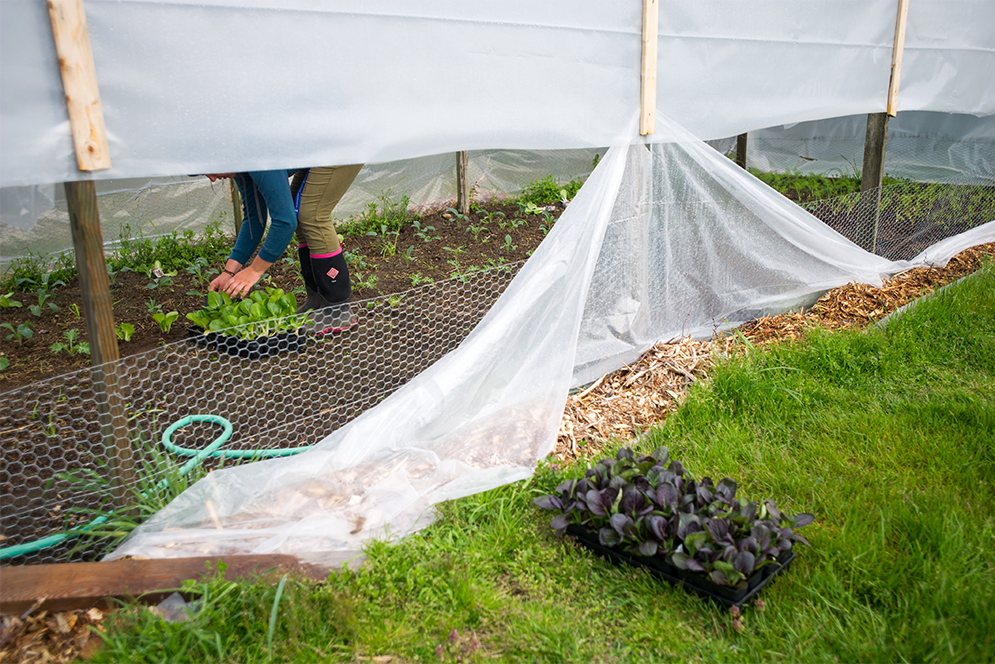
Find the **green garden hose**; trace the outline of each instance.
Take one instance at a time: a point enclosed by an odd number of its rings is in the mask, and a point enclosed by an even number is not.
[[[225,418],[215,415],[192,415],[180,419],[168,427],[163,435],[161,443],[169,451],[182,456],[193,457],[178,470],[181,475],[185,475],[207,457],[226,458],[247,458],[258,459],[289,456],[302,452],[312,446],[288,448],[245,450],[224,450],[218,449],[229,440],[233,432],[232,424]],[[0,560],[16,557],[54,546],[67,539],[85,534],[89,529],[106,521],[107,516],[100,516],[81,527],[14,546],[0,548]],[[194,422],[203,422],[219,424],[225,429],[210,445],[203,449],[197,450],[181,447],[172,442],[171,437],[177,430]],[[163,480],[157,484],[157,488],[168,487],[168,480]]]

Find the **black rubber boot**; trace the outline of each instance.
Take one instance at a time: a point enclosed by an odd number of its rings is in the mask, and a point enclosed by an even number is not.
[[[306,295],[306,299],[297,309],[298,314],[303,313],[309,310],[321,308],[325,302],[319,296],[313,272],[309,249],[306,245],[298,248],[298,256],[301,273],[305,285]]]
[[[328,303],[333,304],[341,303],[349,300],[351,296],[351,284],[347,265],[342,252],[330,257],[317,258],[312,255],[310,259],[316,288],[321,297]]]
[[[322,301],[312,314],[320,330],[317,335],[332,334],[350,329],[358,323],[353,316],[348,301],[351,296],[351,284],[347,265],[343,254],[340,252],[334,256],[325,258],[311,257],[312,270],[318,293],[316,297]]]

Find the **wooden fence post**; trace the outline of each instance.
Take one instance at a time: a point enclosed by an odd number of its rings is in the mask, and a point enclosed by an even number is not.
[[[456,166],[457,178],[457,203],[456,208],[459,214],[468,216],[470,208],[470,188],[468,170],[468,152],[464,151],[457,152],[457,162]]]
[[[859,208],[858,243],[867,251],[874,252],[876,248],[878,229],[880,217],[881,187],[883,183],[884,167],[889,117],[894,117],[897,113],[897,97],[899,86],[908,12],[908,0],[898,0],[898,9],[890,79],[885,113],[869,114],[867,118],[861,181],[861,196]]]
[[[746,132],[737,136],[736,161],[744,170],[747,169],[747,157],[748,135]]]
[[[236,237],[240,231],[243,219],[242,210],[242,204],[240,194],[234,178],[229,178],[230,195],[233,208],[233,218]]]
[[[108,462],[112,473],[111,482],[116,510],[123,510],[127,503],[127,488],[135,480],[133,452],[118,382],[118,364],[119,354],[112,310],[112,305],[95,189],[92,181],[65,183],[66,195],[83,303],[83,309],[90,349],[95,397]]]

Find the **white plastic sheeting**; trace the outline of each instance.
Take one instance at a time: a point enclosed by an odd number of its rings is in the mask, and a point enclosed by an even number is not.
[[[685,332],[703,332],[765,312],[782,310],[814,297],[820,291],[855,280],[873,284],[913,263],[888,261],[862,250],[703,144],[668,124],[661,132],[670,142],[613,148],[508,289],[462,345],[377,406],[297,457],[253,463],[212,473],[139,528],[110,558],[125,556],[168,557],[245,553],[288,553],[314,558],[331,551],[359,549],[367,538],[403,535],[432,521],[430,505],[526,477],[554,445],[568,388],[621,365],[656,341]],[[962,244],[995,240],[995,222],[933,249],[928,260],[943,264]]]
[[[963,114],[909,111],[900,113],[889,121],[884,173],[890,176],[933,182],[995,184],[995,115],[979,117]],[[861,115],[827,119],[749,131],[748,166],[764,171],[798,171],[802,173],[853,174],[861,170],[867,117]],[[734,149],[733,144],[718,146],[722,150]]]
[[[607,3],[596,0],[506,0],[484,4],[445,0],[280,0],[88,0],[85,5],[113,168],[88,174],[77,172],[46,5],[36,0],[4,0],[0,5],[0,187],[87,179],[113,179],[349,163],[376,163],[467,149],[563,149],[625,144],[628,119],[640,104],[641,3]],[[658,109],[702,138],[717,138],[780,124],[885,110],[897,10],[896,0],[662,1],[659,14]],[[995,89],[988,83],[995,66],[995,5],[985,0],[915,0],[909,12],[899,109],[995,114]]]

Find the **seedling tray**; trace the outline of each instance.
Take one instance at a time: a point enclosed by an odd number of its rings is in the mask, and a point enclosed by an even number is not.
[[[735,606],[739,607],[751,601],[763,587],[788,567],[796,556],[792,550],[782,554],[774,565],[767,564],[748,578],[746,588],[738,589],[716,584],[701,574],[677,568],[659,559],[633,555],[604,546],[600,543],[597,534],[572,524],[567,527],[567,533],[573,537],[584,547],[618,565],[625,565],[642,568],[674,585],[682,585],[687,589],[701,596],[729,607]]]
[[[254,360],[286,352],[301,350],[304,346],[306,337],[298,332],[286,332],[271,336],[248,340],[215,332],[206,332],[198,327],[187,327],[188,337],[193,343],[207,347],[239,357]]]

